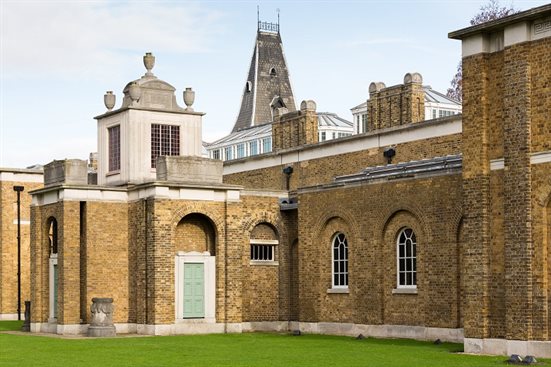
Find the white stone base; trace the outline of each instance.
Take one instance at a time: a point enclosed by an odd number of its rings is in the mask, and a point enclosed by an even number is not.
[[[263,332],[287,332],[291,330],[289,322],[285,321],[271,321],[269,322],[245,322],[241,323],[243,332],[256,332],[254,331]]]
[[[551,341],[525,341],[517,340],[495,339],[464,338],[464,349],[465,353],[498,355],[506,355],[517,354],[522,356],[531,355],[542,358],[551,358]]]
[[[438,340],[463,343],[463,329],[435,328],[430,328],[418,326],[394,325],[370,325],[346,323],[313,323],[278,321],[231,323],[214,323],[203,320],[188,320],[184,322],[180,320],[173,324],[154,325],[136,324],[115,324],[116,330],[118,334],[167,335],[222,333],[260,332],[288,332],[294,330],[299,330],[304,333],[355,336],[362,334],[369,337],[386,338],[405,338],[423,340]],[[31,332],[40,332],[69,335],[86,334],[89,324],[59,325],[55,323],[31,323]]]
[[[0,320],[17,320],[18,318],[18,314],[16,313],[14,314],[0,314]],[[22,321],[24,319],[24,315],[22,312],[21,317]]]
[[[63,335],[79,335],[86,334],[89,324],[75,324],[59,325],[54,322],[49,322],[45,323],[30,323],[30,332],[49,333]]]
[[[367,337],[386,338],[402,338],[422,340],[434,340],[439,339],[443,341],[460,343],[463,342],[463,329],[441,328],[435,328],[418,326],[396,325],[372,325],[345,323],[315,323],[291,322],[290,325],[291,330],[299,330],[304,333],[356,336],[361,334]]]

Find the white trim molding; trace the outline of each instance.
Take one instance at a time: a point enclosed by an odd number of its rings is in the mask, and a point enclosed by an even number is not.
[[[538,164],[547,163],[551,162],[551,151],[544,151],[538,152],[531,153],[530,159],[530,163],[533,165]],[[504,157],[496,159],[490,160],[490,170],[494,171],[495,170],[499,170],[504,169],[505,165]]]

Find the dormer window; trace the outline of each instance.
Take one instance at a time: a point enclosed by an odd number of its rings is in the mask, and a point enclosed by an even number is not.
[[[276,69],[272,67],[270,70],[270,76],[273,77],[277,76],[277,74]]]

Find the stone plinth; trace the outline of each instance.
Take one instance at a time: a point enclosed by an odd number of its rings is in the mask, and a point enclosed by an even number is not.
[[[199,157],[189,156],[163,156],[158,158],[156,172],[158,181],[178,182],[209,183],[222,183],[222,179],[223,165],[222,161]]]
[[[95,337],[108,337],[116,335],[116,330],[112,318],[114,307],[112,298],[93,298],[91,309],[92,316],[90,325],[88,329],[88,336]]]
[[[87,163],[85,160],[71,159],[65,160],[55,160],[44,166],[44,182],[45,186],[52,185],[61,184],[88,185],[88,174]]]

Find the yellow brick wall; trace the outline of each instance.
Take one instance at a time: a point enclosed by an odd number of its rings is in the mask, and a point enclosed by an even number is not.
[[[17,208],[17,194],[13,189],[14,186],[23,186],[24,190],[20,195],[21,241],[21,318],[24,318],[24,300],[30,300],[30,226],[28,223],[30,220],[30,212],[31,196],[28,192],[43,186],[39,183],[3,181],[0,184],[0,314],[17,314],[17,295],[18,291],[17,278]]]
[[[223,179],[225,183],[241,185],[247,188],[264,189],[275,189],[282,190],[286,189],[286,175],[282,172],[283,168],[290,165],[294,168],[290,178],[290,189],[295,190],[300,187],[312,186],[332,182],[335,176],[357,173],[367,167],[387,164],[386,159],[383,155],[384,147],[337,155],[266,168],[225,175]],[[429,139],[410,142],[396,145],[396,154],[392,162],[397,163],[455,154],[459,154],[461,150],[461,134],[453,134]],[[339,144],[346,144],[345,141]]]
[[[369,324],[387,324],[418,325],[455,328],[460,327],[458,266],[459,258],[458,234],[461,215],[461,176],[457,174],[430,178],[393,181],[374,184],[364,184],[315,192],[299,193],[299,237],[298,248],[299,258],[300,320],[310,322],[330,321]],[[417,239],[418,294],[393,294],[392,290],[396,288],[396,241],[399,230],[408,226],[415,231]],[[331,240],[336,232],[342,232],[347,236],[349,249],[349,294],[335,294],[326,292],[331,286]]]

